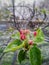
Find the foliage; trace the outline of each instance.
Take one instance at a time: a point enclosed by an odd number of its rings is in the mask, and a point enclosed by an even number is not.
[[[30,56],[29,54],[31,65],[41,65],[41,53],[37,46],[34,46],[30,48],[30,54],[29,52]]]
[[[20,50],[19,54],[18,55],[18,59],[20,63],[25,59],[26,53],[24,50]]]
[[[40,27],[37,31],[32,32],[32,35],[31,32],[28,30],[21,30],[17,32],[17,33],[12,35],[11,38],[15,39],[9,43],[7,47],[6,47],[4,51],[5,53],[9,52],[13,52],[19,49],[20,51],[18,54],[18,59],[20,63],[26,59],[26,58],[30,60],[31,65],[41,65],[41,60],[42,62],[41,57],[41,52],[37,45],[39,43],[43,41],[44,41],[44,35],[41,29]]]
[[[40,29],[38,29],[37,32],[37,34],[34,38],[34,42],[38,43],[43,41],[44,39],[44,35],[42,30]]]

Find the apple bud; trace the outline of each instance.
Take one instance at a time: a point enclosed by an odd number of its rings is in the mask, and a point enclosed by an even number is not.
[[[29,45],[32,45],[33,43],[33,41],[31,40],[29,40]]]
[[[33,34],[35,37],[37,34],[36,30]]]
[[[22,40],[26,39],[26,37],[23,33],[22,35],[21,33],[20,38]]]

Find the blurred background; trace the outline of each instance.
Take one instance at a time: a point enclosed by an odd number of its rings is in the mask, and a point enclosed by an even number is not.
[[[39,46],[42,52],[43,57],[44,55],[44,60],[42,65],[49,65],[49,0],[0,0],[0,65],[20,65],[18,62],[17,61],[17,52],[12,53],[14,52],[12,52],[5,54],[3,52],[8,43],[11,41],[11,37],[10,37],[13,33],[17,32],[17,29],[19,31],[21,29],[29,29],[31,31],[37,30],[37,28],[41,27],[44,33],[45,37],[45,42],[42,42],[46,44],[42,44]],[[28,60],[27,62],[23,62],[21,65],[29,65],[31,64],[28,64]]]

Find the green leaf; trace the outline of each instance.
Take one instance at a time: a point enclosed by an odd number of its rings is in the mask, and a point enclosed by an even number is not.
[[[43,31],[39,28],[37,31],[37,36],[34,37],[34,41],[35,43],[39,43],[43,41],[44,41],[44,36]]]
[[[22,43],[22,41],[17,39],[15,40],[14,40],[8,44],[9,45],[5,48],[4,52],[16,51],[16,48],[17,50]]]
[[[21,48],[25,45],[26,41],[25,39],[23,42],[21,40],[17,39],[9,43],[7,47],[5,48],[4,52],[13,52]]]
[[[29,58],[30,56],[30,61],[31,65],[41,65],[41,51],[37,48],[39,47],[33,46],[30,50],[29,55],[30,53]]]
[[[24,59],[25,61],[26,54],[27,53],[23,50],[20,50],[19,54],[18,55],[18,60],[20,64]]]
[[[12,34],[11,38],[18,39],[20,39],[20,33],[18,32],[14,34]]]

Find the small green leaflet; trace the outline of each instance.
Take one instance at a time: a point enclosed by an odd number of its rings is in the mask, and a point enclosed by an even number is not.
[[[44,13],[49,14],[49,11],[45,9],[43,9],[42,8],[41,13]]]
[[[18,60],[20,64],[24,59],[25,61],[26,54],[27,53],[23,50],[20,50],[19,54],[18,55]]]
[[[43,31],[39,28],[37,31],[37,36],[34,37],[34,41],[35,43],[39,43],[43,41],[44,41],[44,36]]]
[[[18,39],[20,39],[20,33],[18,32],[14,34],[12,34],[11,38]]]
[[[16,51],[16,49],[17,49],[21,46],[22,42],[22,41],[17,39],[15,40],[14,40],[8,44],[4,51],[5,52]]]
[[[44,9],[41,10],[42,13],[46,13],[46,10]]]
[[[41,57],[41,52],[36,46],[32,46],[34,47],[31,47],[29,54],[30,60],[31,65],[41,65],[41,60],[42,62]]]

